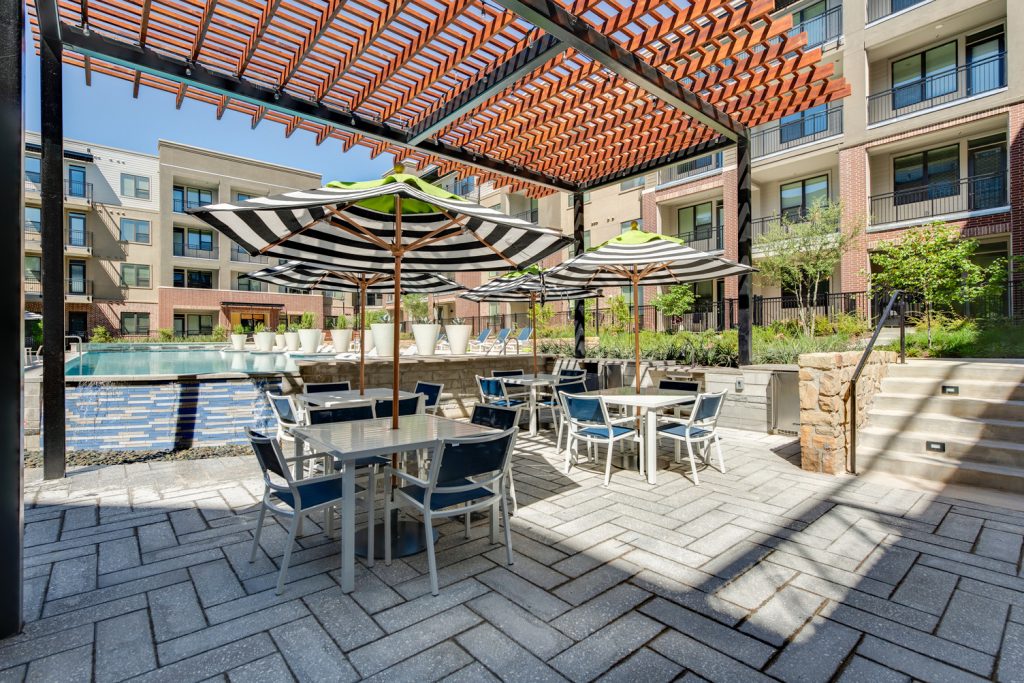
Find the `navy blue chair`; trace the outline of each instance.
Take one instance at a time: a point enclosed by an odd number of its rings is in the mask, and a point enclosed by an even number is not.
[[[700,390],[700,384],[696,381],[661,379],[658,383],[658,388],[665,390],[683,392],[696,396]],[[662,414],[671,414],[678,418],[688,415],[690,411],[691,405],[679,405],[659,412]]]
[[[396,477],[403,486],[394,490],[394,505],[412,507],[423,515],[432,595],[439,594],[433,534],[433,519],[464,515],[487,508],[491,509],[490,539],[492,543],[497,543],[497,518],[500,510],[503,524],[508,565],[513,563],[510,531],[505,493],[517,428],[498,433],[464,439],[439,441],[434,445],[427,479],[421,479],[403,471],[389,467],[386,471],[385,524],[385,537],[390,538],[391,480]],[[388,543],[385,548],[385,563],[391,563],[391,547]],[[468,539],[469,529],[467,524],[466,533]]]
[[[304,385],[303,389],[304,393],[351,391],[351,384],[347,381],[337,381],[339,382],[315,383],[309,383]]]
[[[472,424],[490,427],[504,431],[513,428],[518,429],[520,418],[520,406],[509,407],[484,404],[476,404],[473,408],[470,419]],[[518,505],[513,476],[510,469],[509,478],[509,492],[512,502],[514,512],[518,513]]]
[[[525,371],[521,369],[514,370],[493,370],[491,376],[496,378],[501,377],[506,377],[521,376],[525,374]]]
[[[563,368],[558,371],[559,378],[571,378],[575,377],[580,378],[584,377],[586,375],[586,371],[584,369],[574,368]]]
[[[419,394],[411,397],[398,400],[398,413],[400,417],[422,413],[423,395]],[[393,417],[393,403],[392,399],[376,399],[374,402],[374,412],[377,418]]]
[[[437,414],[440,403],[440,398],[445,384],[418,381],[415,387],[414,392],[418,394],[423,394],[425,410],[429,411],[433,414]]]
[[[556,453],[561,453],[561,439],[563,431],[567,432],[567,415],[562,400],[563,394],[577,394],[586,392],[586,388],[582,378],[577,376],[565,381],[561,381],[554,386],[551,398],[543,402],[552,410],[552,414],[556,427]]]
[[[481,397],[481,402],[487,404],[507,407],[523,405],[524,400],[510,396],[507,391],[505,384],[500,377],[485,377],[477,375],[476,378]]]
[[[603,444],[607,446],[604,485],[609,486],[611,473],[611,460],[615,444],[626,439],[635,440],[637,436],[636,429],[632,427],[625,427],[623,423],[635,423],[636,417],[610,419],[603,398],[599,396],[582,396],[563,393],[561,399],[568,421],[568,438],[565,471],[568,474],[573,464],[577,464],[579,459],[578,446],[580,442],[588,444],[588,454],[593,444]],[[639,458],[642,468],[644,458]]]
[[[699,394],[687,420],[668,418],[669,424],[658,427],[658,436],[670,437],[675,441],[674,448],[675,462],[681,462],[681,442],[686,444],[694,484],[699,486],[699,481],[694,456],[694,446],[698,447],[701,452],[702,459],[707,460],[707,454],[713,441],[716,448],[720,472],[725,472],[724,460],[717,431],[717,424],[724,402],[726,391],[718,393]]]

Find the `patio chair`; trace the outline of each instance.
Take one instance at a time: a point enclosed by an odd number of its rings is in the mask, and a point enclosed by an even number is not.
[[[267,511],[291,519],[287,542],[281,562],[276,589],[278,595],[282,594],[293,547],[294,547],[302,518],[322,511],[326,519],[327,534],[333,533],[333,520],[331,510],[342,502],[342,474],[338,473],[297,481],[292,478],[277,440],[248,428],[246,432],[263,473],[265,488],[253,541],[250,563],[255,561]],[[368,496],[368,513],[369,532],[372,538],[374,520],[372,510],[372,496]]]
[[[514,406],[521,406],[526,402],[522,399],[511,396],[507,392],[505,383],[502,378],[486,377],[477,375],[476,380],[480,393],[481,399],[481,403],[492,405],[509,407]]]
[[[329,392],[351,391],[351,385],[349,381],[336,381],[338,382],[316,383],[306,383],[303,388],[304,393]]]
[[[477,338],[469,341],[469,350],[470,352],[474,351],[475,346],[477,351],[482,351],[485,344],[491,334],[492,330],[488,327],[481,331]]]
[[[658,388],[673,391],[685,392],[696,396],[700,390],[699,382],[693,381],[665,379],[660,379],[658,383]],[[668,413],[672,414],[676,417],[682,417],[689,414],[692,405],[679,405],[658,412],[662,414]]]
[[[506,343],[511,332],[511,328],[503,328],[499,330],[494,341],[484,350],[483,354],[490,354],[491,351],[496,348],[503,352]]]
[[[436,415],[440,404],[440,399],[444,386],[442,383],[434,383],[418,381],[413,392],[424,395],[424,410]]]
[[[576,377],[559,383],[553,387],[553,394],[550,400],[550,407],[552,411],[552,415],[556,428],[556,453],[561,453],[561,439],[563,432],[567,433],[567,414],[561,397],[565,394],[576,394],[585,392],[586,388],[582,378]],[[568,446],[568,436],[566,440]]]
[[[515,369],[513,370],[496,370],[492,371],[492,377],[508,377],[521,376],[525,375],[525,371],[522,369]]]
[[[290,396],[284,396],[279,393],[268,390],[265,394],[277,424],[277,437],[279,441],[293,443],[294,439],[291,433],[291,429],[299,424],[299,414]]]
[[[558,371],[558,376],[560,379],[573,377],[574,378],[582,378],[586,376],[586,370],[578,368],[563,368]]]
[[[496,429],[505,430],[514,428],[518,429],[520,418],[520,406],[508,407],[493,405],[476,404],[473,408],[470,420],[472,424],[491,427]],[[510,467],[509,478],[509,491],[512,502],[514,514],[518,512],[518,506],[514,483],[514,479]]]
[[[588,456],[592,451],[593,445],[607,445],[604,484],[605,488],[610,484],[611,468],[611,460],[615,443],[628,439],[635,440],[637,436],[636,428],[623,426],[624,422],[635,423],[635,418],[631,417],[614,419],[610,418],[602,396],[584,396],[562,393],[561,398],[568,420],[568,438],[565,469],[567,475],[573,464],[579,462],[578,446],[581,441],[588,445]]]
[[[693,451],[695,445],[701,448],[703,460],[707,461],[706,455],[713,441],[717,450],[720,472],[725,472],[724,460],[717,431],[717,424],[724,402],[726,391],[725,392],[699,394],[688,419],[665,418],[670,424],[658,426],[658,437],[664,436],[674,439],[674,458],[677,463],[681,462],[681,442],[686,444],[694,484],[699,486],[699,481]]]
[[[420,479],[398,469],[388,467],[385,504],[385,539],[390,537],[390,513],[392,505],[413,507],[422,514],[426,534],[427,556],[431,582],[431,592],[435,597],[439,592],[433,534],[433,519],[464,515],[487,508],[491,510],[490,538],[492,543],[497,543],[497,519],[500,507],[504,532],[508,565],[513,563],[510,529],[505,491],[517,430],[510,429],[499,433],[465,439],[439,441],[434,447],[427,479]],[[404,485],[394,490],[394,503],[391,502],[391,482],[393,477],[399,479]],[[385,545],[385,564],[391,563],[391,544]],[[469,538],[469,527],[467,523],[465,536]]]
[[[518,400],[525,402],[529,399],[529,389],[521,385],[513,384],[511,388],[508,383],[504,383],[506,398]],[[513,370],[496,370],[492,371],[492,378],[515,377],[526,375],[524,369],[515,369]]]
[[[424,400],[425,396],[422,393],[415,396],[401,399],[398,402],[398,416],[404,416],[424,413]],[[374,399],[374,413],[377,418],[393,417],[393,401],[390,399]]]

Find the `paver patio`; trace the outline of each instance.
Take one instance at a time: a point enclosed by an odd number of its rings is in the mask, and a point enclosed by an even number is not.
[[[26,490],[26,626],[23,635],[0,642],[0,680],[291,680],[614,680],[843,681],[1024,679],[1024,574],[1021,570],[1024,499],[995,498],[1000,505],[953,498],[887,480],[824,477],[800,471],[785,439],[722,429],[729,473],[706,468],[695,488],[676,465],[652,488],[635,473],[617,470],[608,489],[595,468],[563,475],[548,436],[522,437],[514,468],[520,508],[513,521],[516,564],[506,567],[502,547],[489,545],[483,519],[466,542],[458,522],[439,528],[440,597],[430,596],[424,555],[357,570],[356,592],[347,597],[337,585],[338,543],[307,523],[282,597],[272,590],[286,533],[269,521],[256,564],[247,561],[262,483],[252,458],[140,464],[77,472],[62,481],[41,483],[34,473]]]

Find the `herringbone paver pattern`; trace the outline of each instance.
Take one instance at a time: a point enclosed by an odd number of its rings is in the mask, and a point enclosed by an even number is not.
[[[246,458],[110,467],[74,474],[61,482],[28,484],[26,516],[25,633],[0,643],[0,680],[336,681],[529,680],[844,681],[1024,679],[1024,573],[1021,568],[1024,504],[986,505],[865,478],[833,478],[804,473],[785,457],[782,439],[726,431],[727,474],[706,468],[696,488],[677,466],[661,473],[657,487],[649,487],[636,473],[617,470],[608,489],[587,465],[564,476],[547,437],[521,439],[514,470],[521,509],[513,520],[516,563],[506,567],[503,548],[488,544],[486,519],[477,522],[468,541],[457,523],[443,527],[438,549],[441,596],[430,597],[424,555],[357,570],[357,591],[346,596],[337,585],[338,543],[307,523],[282,597],[272,591],[286,533],[276,522],[268,522],[256,563],[247,562],[261,483],[253,462]]]

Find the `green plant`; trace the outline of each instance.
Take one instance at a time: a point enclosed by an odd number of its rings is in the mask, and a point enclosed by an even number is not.
[[[429,304],[426,296],[422,294],[406,294],[401,297],[402,307],[407,317],[415,323],[425,323],[429,322]]]
[[[540,330],[546,329],[555,314],[555,311],[552,305],[547,303],[543,304],[538,303],[534,303],[532,311],[536,326]]]
[[[691,311],[695,300],[695,293],[692,285],[674,285],[665,292],[652,299],[651,304],[666,317],[679,317]]]
[[[283,335],[287,330],[288,332],[288,327],[286,323],[282,322],[278,324],[277,329],[277,334],[281,334]]]
[[[854,337],[862,335],[868,332],[870,328],[870,324],[868,320],[861,316],[855,313],[842,313],[837,315],[832,322],[832,327],[835,333],[839,335],[844,335],[848,337]]]
[[[612,321],[608,326],[609,332],[623,332],[631,326],[632,315],[630,305],[622,294],[618,294],[607,299],[608,309],[612,315]]]
[[[344,314],[340,314],[336,318],[333,329],[342,330],[349,328],[350,321],[348,317]]]
[[[466,324],[464,318],[460,317],[455,317],[447,322],[447,324],[456,325],[462,325]]]
[[[210,337],[215,341],[226,341],[228,338],[228,330],[224,326],[218,325],[212,329]],[[238,333],[240,334],[244,333],[244,329],[243,332]]]
[[[255,324],[255,326],[253,331],[255,335],[256,334],[261,333],[266,331],[266,326],[261,322]]]
[[[158,331],[158,340],[162,342],[167,342],[175,340],[174,331],[172,328],[159,328]]]
[[[109,343],[114,341],[114,340],[108,328],[102,325],[98,325],[93,328],[92,333],[89,339],[90,343]]]
[[[233,326],[233,334],[245,334],[246,332],[245,327],[240,323]],[[215,337],[219,330],[223,330],[222,326],[219,326],[213,330]]]
[[[957,229],[937,221],[928,227],[905,232],[899,242],[881,242],[871,256],[871,262],[880,269],[871,275],[872,286],[884,290],[902,290],[922,297],[925,304],[925,325],[930,349],[932,340],[932,318],[936,307],[948,309],[956,305],[999,294],[1005,285],[1007,269],[1007,259],[998,258],[985,267],[972,260],[979,244],[974,240],[961,237]]]
[[[38,347],[43,345],[43,320],[30,321],[26,328],[26,335],[32,338],[34,346]]]
[[[801,320],[794,318],[789,318],[785,319],[778,319],[771,322],[765,329],[773,335],[778,336],[794,336],[803,334]]]
[[[299,329],[309,330],[317,328],[315,315],[311,312],[303,312],[297,325],[298,330]]]

